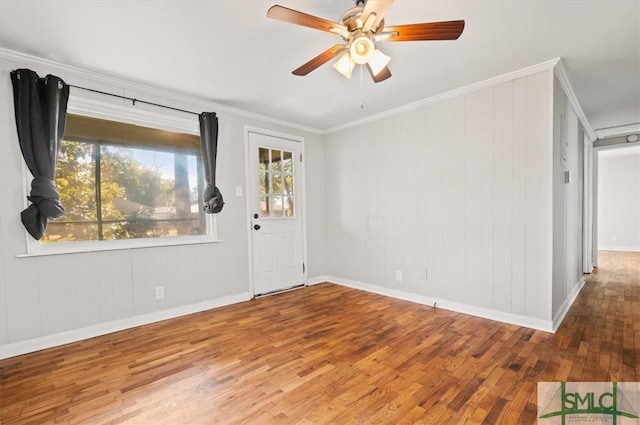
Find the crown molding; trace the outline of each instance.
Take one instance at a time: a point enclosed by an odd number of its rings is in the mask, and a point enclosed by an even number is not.
[[[470,93],[516,79],[528,76],[533,74],[552,69],[560,62],[560,58],[556,58],[548,61],[498,76],[476,83],[472,84],[440,94],[414,102],[395,108],[358,120],[324,130],[324,134],[328,134],[365,124],[413,110],[435,103],[439,102]]]
[[[598,139],[602,139],[615,137],[626,136],[633,134],[640,133],[640,123],[636,123],[634,124],[605,128],[594,130],[598,137]]]
[[[44,67],[48,70],[52,69],[75,79],[83,78],[126,89],[143,92],[148,95],[172,99],[179,103],[204,110],[214,110],[219,113],[227,113],[246,118],[273,124],[314,134],[323,135],[329,134],[376,121],[479,90],[540,72],[553,69],[585,130],[586,134],[592,142],[598,138],[612,137],[611,129],[605,129],[599,130],[600,134],[596,133],[589,124],[578,101],[561,58],[556,58],[525,68],[501,75],[411,103],[341,125],[325,129],[320,129],[259,114],[213,102],[186,94],[170,91],[165,88],[155,87],[92,71],[0,47],[0,59],[13,60],[27,65]],[[640,124],[619,128],[626,134],[636,132]],[[631,127],[632,130],[625,129]]]
[[[560,82],[567,97],[583,127],[587,135],[591,142],[595,141],[598,137],[596,133],[591,126],[588,121],[578,101],[574,91],[562,60],[559,58],[554,70],[555,74]]]
[[[142,92],[147,95],[168,98],[192,108],[200,108],[204,110],[213,110],[218,113],[225,113],[282,126],[314,134],[323,134],[323,130],[300,124],[286,121],[236,108],[217,103],[182,93],[171,91],[167,89],[148,85],[73,66],[0,47],[0,59],[16,61],[28,66],[43,67],[47,70],[64,74],[66,82],[72,83],[66,79],[87,79],[129,90]]]

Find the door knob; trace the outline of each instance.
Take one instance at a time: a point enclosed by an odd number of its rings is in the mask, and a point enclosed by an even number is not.
[[[256,230],[259,230],[261,226],[257,224],[256,224],[252,227]]]

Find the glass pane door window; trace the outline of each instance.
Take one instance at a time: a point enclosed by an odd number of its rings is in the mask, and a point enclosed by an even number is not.
[[[258,157],[260,196],[260,217],[295,217],[294,170],[294,166],[293,153],[290,151],[260,147]]]

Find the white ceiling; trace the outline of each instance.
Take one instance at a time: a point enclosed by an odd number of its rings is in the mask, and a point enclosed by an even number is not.
[[[397,0],[386,15],[387,25],[460,19],[466,20],[466,28],[458,41],[379,43],[378,47],[393,58],[389,65],[394,77],[375,85],[365,72],[363,83],[358,72],[348,81],[327,63],[305,77],[293,76],[291,71],[339,41],[339,36],[266,18],[266,11],[274,3],[338,22],[342,12],[354,5],[352,0],[312,1],[262,0],[71,1],[67,0],[0,0],[0,47],[171,90],[294,123],[325,130],[507,73],[561,57],[578,100],[592,130],[640,124],[640,1],[590,0],[511,0],[435,1]]]

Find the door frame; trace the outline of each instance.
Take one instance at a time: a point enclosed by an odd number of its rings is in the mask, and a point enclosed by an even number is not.
[[[583,157],[583,256],[583,272],[588,274],[592,272],[597,262],[597,239],[597,232],[595,232],[597,219],[597,188],[594,187],[594,182],[597,175],[597,152],[594,159],[594,149],[593,144],[586,133],[584,133],[583,146],[584,146]]]
[[[301,192],[299,206],[300,204],[299,212],[301,216],[302,224],[302,247],[303,271],[303,282],[304,286],[308,286],[307,247],[306,194],[305,162],[306,161],[304,137],[247,125],[244,125],[245,174],[245,209],[248,261],[248,270],[249,288],[253,299],[255,296],[253,250],[253,236],[251,214],[252,210],[250,184],[254,184],[251,181],[250,146],[249,141],[250,133],[255,133],[267,136],[280,138],[300,143],[300,152],[302,159],[299,163],[299,175]]]

